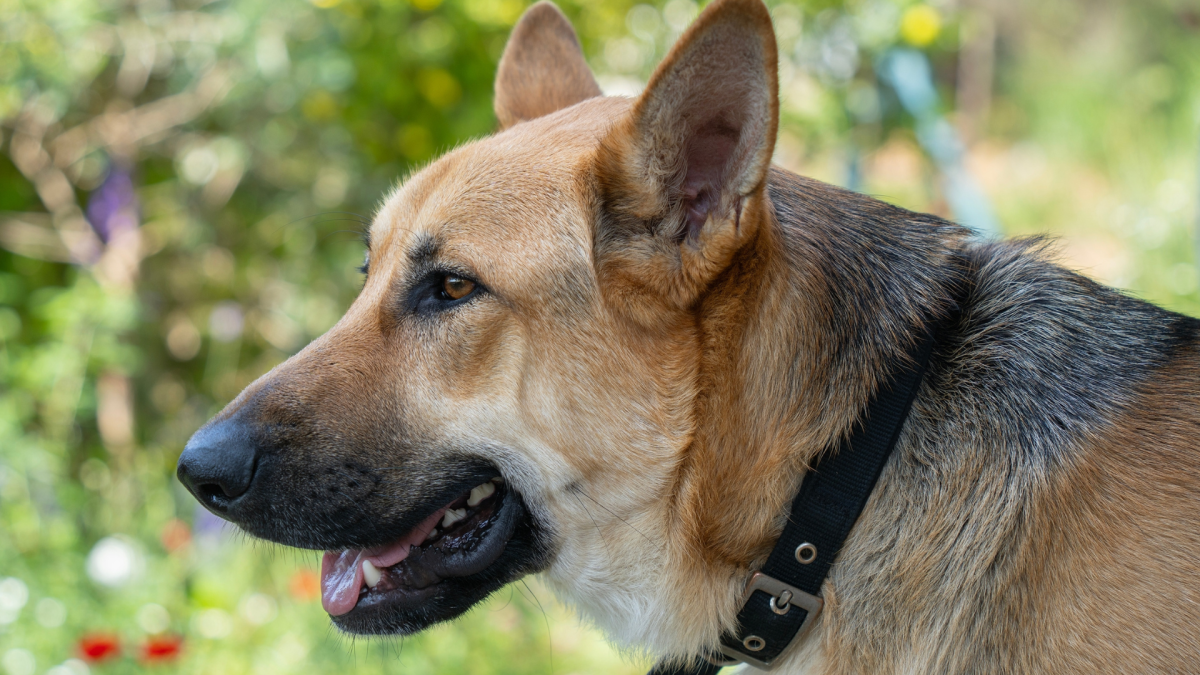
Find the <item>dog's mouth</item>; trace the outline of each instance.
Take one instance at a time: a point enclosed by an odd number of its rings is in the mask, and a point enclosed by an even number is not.
[[[470,489],[434,511],[414,528],[394,541],[369,548],[354,548],[326,551],[322,563],[322,605],[341,627],[359,633],[372,615],[417,609],[439,593],[439,587],[446,579],[470,577],[485,571],[502,556],[520,521],[525,517],[523,506],[501,478],[492,478]]]

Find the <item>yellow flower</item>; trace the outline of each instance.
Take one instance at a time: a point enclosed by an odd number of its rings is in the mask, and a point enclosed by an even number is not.
[[[918,47],[924,47],[932,43],[939,34],[942,24],[941,18],[937,10],[927,4],[919,4],[907,9],[902,16],[900,30],[902,38],[911,45]]]
[[[325,122],[333,119],[339,114],[339,107],[337,102],[329,92],[322,90],[318,90],[307,96],[301,103],[301,109],[305,117],[316,122]]]
[[[461,86],[450,72],[440,69],[428,69],[418,73],[417,86],[420,92],[435,106],[442,109],[448,109],[458,102],[462,95]]]
[[[434,150],[433,136],[429,130],[423,126],[415,124],[404,125],[397,133],[396,140],[398,147],[409,160],[418,161],[427,159]]]

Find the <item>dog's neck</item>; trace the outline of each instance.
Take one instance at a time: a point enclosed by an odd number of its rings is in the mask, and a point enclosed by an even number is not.
[[[745,576],[767,556],[784,522],[786,506],[817,453],[848,432],[878,384],[917,337],[924,323],[947,314],[964,276],[958,254],[966,231],[937,218],[913,213],[778,170],[772,172],[768,192],[771,215],[701,306],[702,367],[695,409],[696,431],[679,471],[673,514],[676,560],[697,588],[724,588],[705,610],[731,622]]]

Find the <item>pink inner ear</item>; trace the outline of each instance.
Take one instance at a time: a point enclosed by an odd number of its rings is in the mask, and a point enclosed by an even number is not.
[[[709,215],[719,206],[723,190],[728,190],[729,166],[739,139],[740,130],[727,122],[723,117],[715,117],[694,131],[686,146],[685,155],[686,171],[681,189],[682,205],[685,210],[685,229],[682,236],[697,239]]]

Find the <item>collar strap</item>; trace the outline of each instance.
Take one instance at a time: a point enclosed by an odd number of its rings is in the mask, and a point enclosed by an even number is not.
[[[656,667],[650,675],[712,675],[724,666],[742,662],[764,669],[772,669],[781,655],[809,631],[824,607],[819,592],[851,529],[861,513],[897,441],[930,360],[935,342],[935,334],[928,330],[869,403],[850,436],[823,453],[804,478],[792,505],[787,522],[765,565],[749,578],[738,617],[738,633],[722,635],[718,654],[685,667]]]

